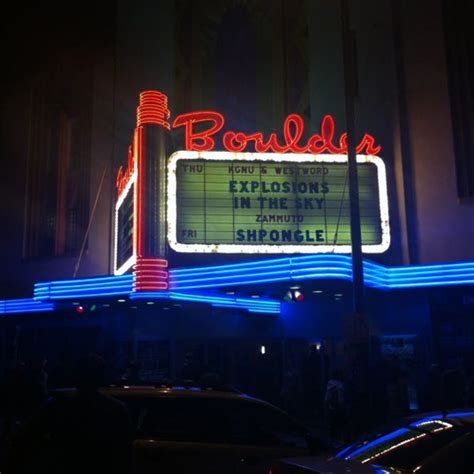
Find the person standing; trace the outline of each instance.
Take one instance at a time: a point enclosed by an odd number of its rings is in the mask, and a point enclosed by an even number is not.
[[[409,411],[408,386],[406,373],[395,363],[391,367],[390,376],[386,386],[388,406],[388,412],[389,420],[395,420],[401,417],[408,415]]]
[[[332,442],[336,445],[342,444],[345,440],[345,431],[344,429],[346,416],[345,409],[345,397],[342,370],[336,369],[333,373],[327,384],[324,400],[325,411],[329,434]]]
[[[323,354],[321,348],[314,344],[310,344],[309,351],[303,362],[302,379],[304,416],[318,419],[321,414],[321,402],[324,397],[324,391],[322,379],[321,366]]]

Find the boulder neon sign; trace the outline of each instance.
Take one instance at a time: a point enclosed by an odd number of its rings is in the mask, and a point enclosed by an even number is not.
[[[266,139],[262,132],[247,134],[243,132],[227,131],[222,135],[222,146],[227,151],[237,153],[248,151],[259,153],[288,153],[299,154],[303,153],[316,154],[348,154],[347,133],[342,133],[337,141],[335,138],[335,121],[331,115],[325,115],[321,121],[320,132],[310,136],[306,143],[301,143],[304,131],[304,120],[299,114],[289,114],[283,124],[283,141],[279,142],[278,136],[274,131]],[[167,97],[162,93],[155,91],[145,91],[140,94],[141,100],[146,101],[137,110],[137,128],[141,128],[151,124],[160,126],[166,130],[184,127],[184,147],[186,151],[213,151],[216,147],[216,134],[224,128],[225,118],[221,113],[214,111],[199,111],[186,113],[176,116],[171,126],[167,121],[171,115],[167,105]],[[120,196],[134,174],[136,165],[136,157],[142,150],[132,152],[130,146],[127,169],[120,167],[116,180],[117,193]],[[375,138],[366,132],[356,147],[356,153],[372,156],[380,154],[381,146],[375,144]],[[198,124],[202,126],[208,124],[208,128],[198,131],[193,126]],[[253,145],[253,150],[246,149]],[[134,137],[134,146],[137,138]]]
[[[302,143],[302,138],[304,131],[304,120],[299,114],[291,114],[285,120],[283,126],[283,141],[279,142],[277,134],[273,132],[266,139],[262,132],[247,134],[241,132],[227,131],[223,134],[222,141],[223,148],[230,152],[244,152],[249,146],[253,146],[253,151],[259,153],[273,152],[278,153],[303,153],[320,154],[324,153],[335,154],[347,154],[347,133],[343,133],[335,144],[335,123],[332,116],[326,114],[321,123],[320,132],[311,136],[307,141]],[[185,150],[190,151],[213,151],[216,145],[215,135],[224,128],[225,120],[223,115],[214,111],[199,111],[178,115],[173,122],[172,128],[184,126]],[[356,148],[356,153],[371,155],[376,155],[381,151],[381,147],[376,145],[374,137],[366,133]],[[206,130],[195,131],[194,124],[210,124]]]

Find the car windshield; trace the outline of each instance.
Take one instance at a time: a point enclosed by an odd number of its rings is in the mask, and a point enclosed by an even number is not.
[[[444,417],[440,414],[426,417],[413,422],[407,422],[389,430],[380,431],[344,448],[335,455],[336,458],[357,461],[363,464],[371,464],[394,467],[402,469],[412,469],[440,449],[466,434],[474,431],[474,424],[471,417],[470,422],[461,422],[460,417],[465,416],[472,416],[474,412],[463,414],[452,414]]]
[[[241,400],[214,399],[203,397],[148,397],[144,398],[130,397],[124,397],[116,396],[126,403],[136,423],[138,434],[142,437],[148,437],[166,440],[212,442],[223,442],[241,444],[293,447],[303,449],[307,448],[306,429],[281,411],[269,405]]]

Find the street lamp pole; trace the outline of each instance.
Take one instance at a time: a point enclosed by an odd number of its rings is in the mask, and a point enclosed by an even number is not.
[[[364,312],[364,283],[360,218],[358,178],[357,170],[355,136],[355,123],[354,100],[357,94],[357,76],[355,50],[356,46],[354,33],[349,26],[349,13],[348,0],[341,0],[342,39],[343,47],[343,53],[346,121],[348,154],[348,173],[350,208],[350,215],[353,285],[353,312],[361,316]]]

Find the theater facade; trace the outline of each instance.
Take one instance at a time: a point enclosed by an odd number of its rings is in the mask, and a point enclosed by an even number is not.
[[[460,160],[455,121],[460,112],[452,108],[447,66],[435,45],[444,44],[441,9],[414,8],[404,12],[389,1],[363,7],[382,28],[371,28],[371,39],[363,19],[352,13],[359,51],[369,62],[359,66],[356,153],[364,283],[364,319],[353,313],[353,294],[346,121],[344,110],[339,11],[323,2],[301,2],[290,12],[283,6],[262,13],[254,2],[222,2],[211,14],[174,1],[118,8],[114,55],[106,48],[90,66],[91,77],[64,58],[63,69],[81,80],[71,81],[62,95],[44,80],[31,92],[17,89],[11,99],[11,136],[18,136],[13,155],[22,166],[11,170],[16,180],[5,182],[4,191],[22,212],[7,211],[9,255],[4,258],[6,292],[0,303],[3,344],[2,365],[43,354],[51,361],[71,364],[78,354],[91,350],[104,354],[114,372],[119,372],[132,360],[140,361],[143,381],[180,378],[190,366],[215,369],[230,383],[268,398],[279,391],[287,371],[301,372],[311,346],[319,355],[321,381],[336,367],[344,366],[348,343],[367,343],[373,362],[388,358],[403,367],[414,381],[433,361],[449,366],[463,364],[473,356],[474,256],[471,245],[474,229],[464,160]],[[415,27],[421,20],[430,24],[431,44],[422,43]],[[307,29],[284,32],[275,30],[293,20]],[[27,183],[25,196],[13,189],[15,182]],[[85,91],[86,78],[93,87],[89,97]],[[241,49],[234,44],[236,34],[244,43]],[[303,41],[304,55],[297,47]]]

